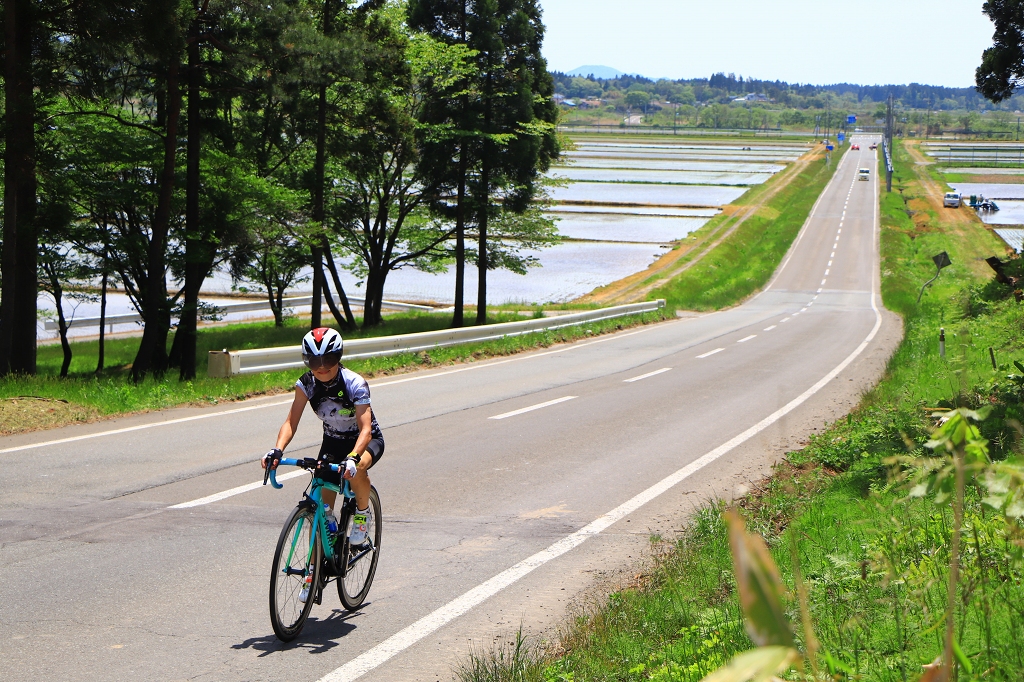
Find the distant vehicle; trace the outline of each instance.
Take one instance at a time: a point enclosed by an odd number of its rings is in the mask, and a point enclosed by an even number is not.
[[[957,192],[947,192],[944,196],[944,201],[943,203],[944,207],[957,208],[961,207],[962,199],[961,195]]]
[[[869,147],[870,150],[876,150],[877,148],[877,143],[871,143]]]
[[[864,181],[868,181],[870,178],[870,168],[860,168],[858,171],[858,180]]]
[[[851,150],[860,150],[860,148],[859,144],[852,144],[851,146]]]
[[[860,133],[864,131],[860,128],[855,128],[854,131],[856,133]]]

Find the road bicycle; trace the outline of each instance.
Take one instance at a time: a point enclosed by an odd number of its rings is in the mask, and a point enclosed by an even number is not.
[[[347,479],[339,486],[319,478],[314,473],[297,507],[290,515],[281,532],[274,555],[269,594],[271,620],[275,633],[280,640],[287,642],[298,636],[314,604],[320,604],[324,588],[335,579],[340,599],[346,610],[354,611],[362,605],[370,589],[378,561],[382,523],[381,508],[377,490],[371,486],[369,503],[372,513],[372,524],[368,527],[366,541],[354,546],[349,541],[350,528],[356,509],[355,497]],[[323,489],[339,492],[338,533],[330,533],[321,495]],[[311,472],[317,468],[317,460],[313,458],[294,459],[282,458],[278,465],[297,466]],[[268,467],[263,480],[278,490],[284,486],[276,481],[276,470]],[[331,471],[339,472],[344,465],[330,464]],[[301,597],[304,588],[308,588],[304,602]]]

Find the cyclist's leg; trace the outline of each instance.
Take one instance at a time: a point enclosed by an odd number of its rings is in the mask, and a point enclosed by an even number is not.
[[[362,455],[360,464],[364,466],[349,483],[355,496],[358,510],[368,509],[371,485],[368,470],[374,466],[383,454],[384,450],[384,442],[382,438],[375,438],[370,441]]]

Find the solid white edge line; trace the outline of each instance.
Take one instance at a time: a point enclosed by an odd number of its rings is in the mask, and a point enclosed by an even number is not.
[[[31,449],[113,435],[169,425],[205,419],[270,407],[280,406],[293,402],[290,395],[287,401],[278,401],[226,410],[205,414],[139,425],[106,431],[43,442],[12,447],[0,450],[0,454],[3,454]]]
[[[673,368],[668,368],[666,367],[638,376],[623,380],[626,383],[630,383],[645,379],[654,376],[671,370]]]
[[[566,396],[562,397],[501,414],[489,417],[488,419],[496,420],[500,420],[546,407],[552,405],[575,399],[578,396]]]
[[[696,356],[697,359],[702,359],[722,351],[725,349],[723,348],[718,348],[700,355]]]
[[[257,489],[263,486],[262,480],[254,483],[247,484],[191,501],[169,506],[168,509],[182,509],[200,506],[215,502],[253,490]],[[297,477],[307,473],[305,470],[300,469],[298,470],[277,476],[277,481],[282,481]]]
[[[872,286],[872,308],[875,313],[875,323],[870,333],[852,353],[830,372],[799,396],[753,426],[643,491],[597,519],[539,552],[503,571],[408,626],[377,645],[321,678],[318,682],[351,682],[377,667],[538,568],[568,552],[657,497],[759,433],[799,406],[830,382],[860,355],[873,339],[880,328],[882,319],[876,304],[873,281]]]

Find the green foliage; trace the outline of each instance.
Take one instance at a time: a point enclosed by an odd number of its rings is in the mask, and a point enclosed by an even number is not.
[[[711,310],[733,305],[766,284],[800,230],[815,201],[834,172],[835,165],[828,167],[822,159],[808,165],[756,213],[750,217],[731,235],[695,265],[653,292],[652,296],[665,298],[670,307],[698,310]]]

